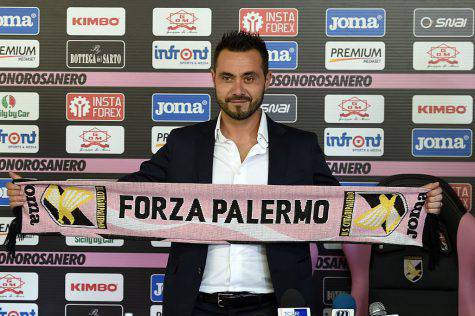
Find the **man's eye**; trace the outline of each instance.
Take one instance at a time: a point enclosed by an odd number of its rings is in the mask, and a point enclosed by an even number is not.
[[[231,79],[231,77],[229,76],[222,76],[222,79],[225,81],[230,81]]]
[[[245,82],[250,83],[254,81],[254,77],[250,76],[251,77],[245,77]]]

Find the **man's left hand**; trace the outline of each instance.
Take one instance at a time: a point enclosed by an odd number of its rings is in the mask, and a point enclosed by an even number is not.
[[[431,190],[427,193],[427,197],[426,201],[425,206],[427,213],[435,214],[439,214],[441,210],[442,204],[442,189],[440,186],[439,182],[434,182],[423,186],[423,188],[425,188]]]

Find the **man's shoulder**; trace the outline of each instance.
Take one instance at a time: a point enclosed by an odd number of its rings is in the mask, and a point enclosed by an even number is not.
[[[286,137],[288,137],[294,140],[307,141],[311,141],[315,140],[316,136],[316,134],[312,132],[297,128],[282,124],[282,123],[273,122],[278,129],[285,132]]]
[[[216,123],[216,119],[204,122],[202,122],[182,127],[177,128],[172,130],[173,136],[175,138],[177,138],[181,140],[186,139],[193,139],[203,133],[209,132],[213,130],[214,130]]]

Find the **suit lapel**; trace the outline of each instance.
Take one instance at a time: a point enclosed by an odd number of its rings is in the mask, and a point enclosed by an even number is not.
[[[269,159],[268,182],[269,185],[283,184],[286,177],[287,165],[287,152],[288,148],[286,142],[285,134],[285,130],[283,127],[276,123],[266,115],[267,119],[268,126],[269,142]]]
[[[197,183],[212,183],[212,177],[213,159],[215,139],[214,131],[216,126],[217,119],[213,119],[204,125],[198,138],[197,149],[197,156],[195,160],[195,168],[197,176],[196,177]]]

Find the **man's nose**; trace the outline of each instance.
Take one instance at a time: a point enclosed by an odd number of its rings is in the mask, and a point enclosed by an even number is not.
[[[239,78],[235,80],[232,87],[231,94],[236,95],[245,95],[245,90],[243,85],[243,81]]]

